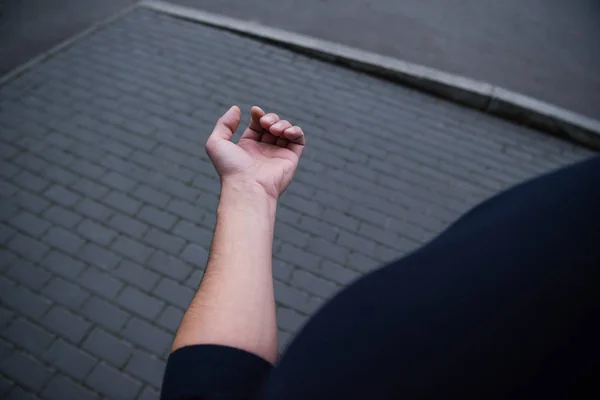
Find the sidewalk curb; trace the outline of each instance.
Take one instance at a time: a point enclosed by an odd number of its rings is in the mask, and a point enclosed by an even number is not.
[[[158,0],[142,0],[137,6],[248,36],[300,52],[331,62],[387,79],[452,101],[476,109],[571,140],[600,151],[600,121],[573,112],[509,90],[486,83],[393,58],[331,42],[262,25],[256,22],[227,17]]]
[[[5,74],[0,76],[0,87],[2,86],[11,80],[24,73],[36,65],[49,58],[61,51],[73,45],[80,40],[120,18],[138,7],[138,4],[134,3],[122,9],[102,20],[93,24],[93,25],[86,29],[69,37],[34,57]]]

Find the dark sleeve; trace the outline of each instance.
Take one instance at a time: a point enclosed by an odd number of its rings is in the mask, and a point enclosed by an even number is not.
[[[162,400],[220,399],[250,399],[255,397],[263,382],[273,366],[267,361],[258,356],[242,350],[226,346],[212,345],[195,345],[178,349],[169,356],[163,381],[161,397]]]
[[[430,243],[408,256],[356,281],[323,306],[295,338],[261,389],[261,400],[380,399],[400,398],[405,399],[600,398],[598,380],[600,365],[600,156],[518,186],[478,206]]]

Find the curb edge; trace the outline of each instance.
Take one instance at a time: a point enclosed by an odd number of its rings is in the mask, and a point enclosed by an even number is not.
[[[256,22],[236,19],[158,0],[143,0],[137,5],[147,9],[241,34],[297,51],[356,70],[390,80],[484,112],[564,138],[600,151],[600,121],[501,87],[416,64],[312,37],[262,25]]]

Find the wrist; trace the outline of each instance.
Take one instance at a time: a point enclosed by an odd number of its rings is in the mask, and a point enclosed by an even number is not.
[[[254,181],[231,179],[221,179],[221,192],[219,208],[223,206],[248,209],[249,208],[257,209],[258,208],[267,210],[274,215],[277,204],[277,199],[267,192],[262,185]]]

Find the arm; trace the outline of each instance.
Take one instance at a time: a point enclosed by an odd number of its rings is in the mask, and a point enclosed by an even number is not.
[[[301,129],[281,119],[275,114],[265,114],[259,107],[253,107],[251,121],[237,145],[230,141],[240,122],[240,109],[234,106],[220,118],[206,144],[207,152],[221,178],[222,187],[217,216],[217,222],[207,268],[199,289],[184,316],[173,343],[173,351],[185,346],[196,344],[215,344],[235,347],[258,355],[272,363],[277,359],[277,333],[272,275],[272,246],[277,200],[291,181],[304,147],[304,135]]]

